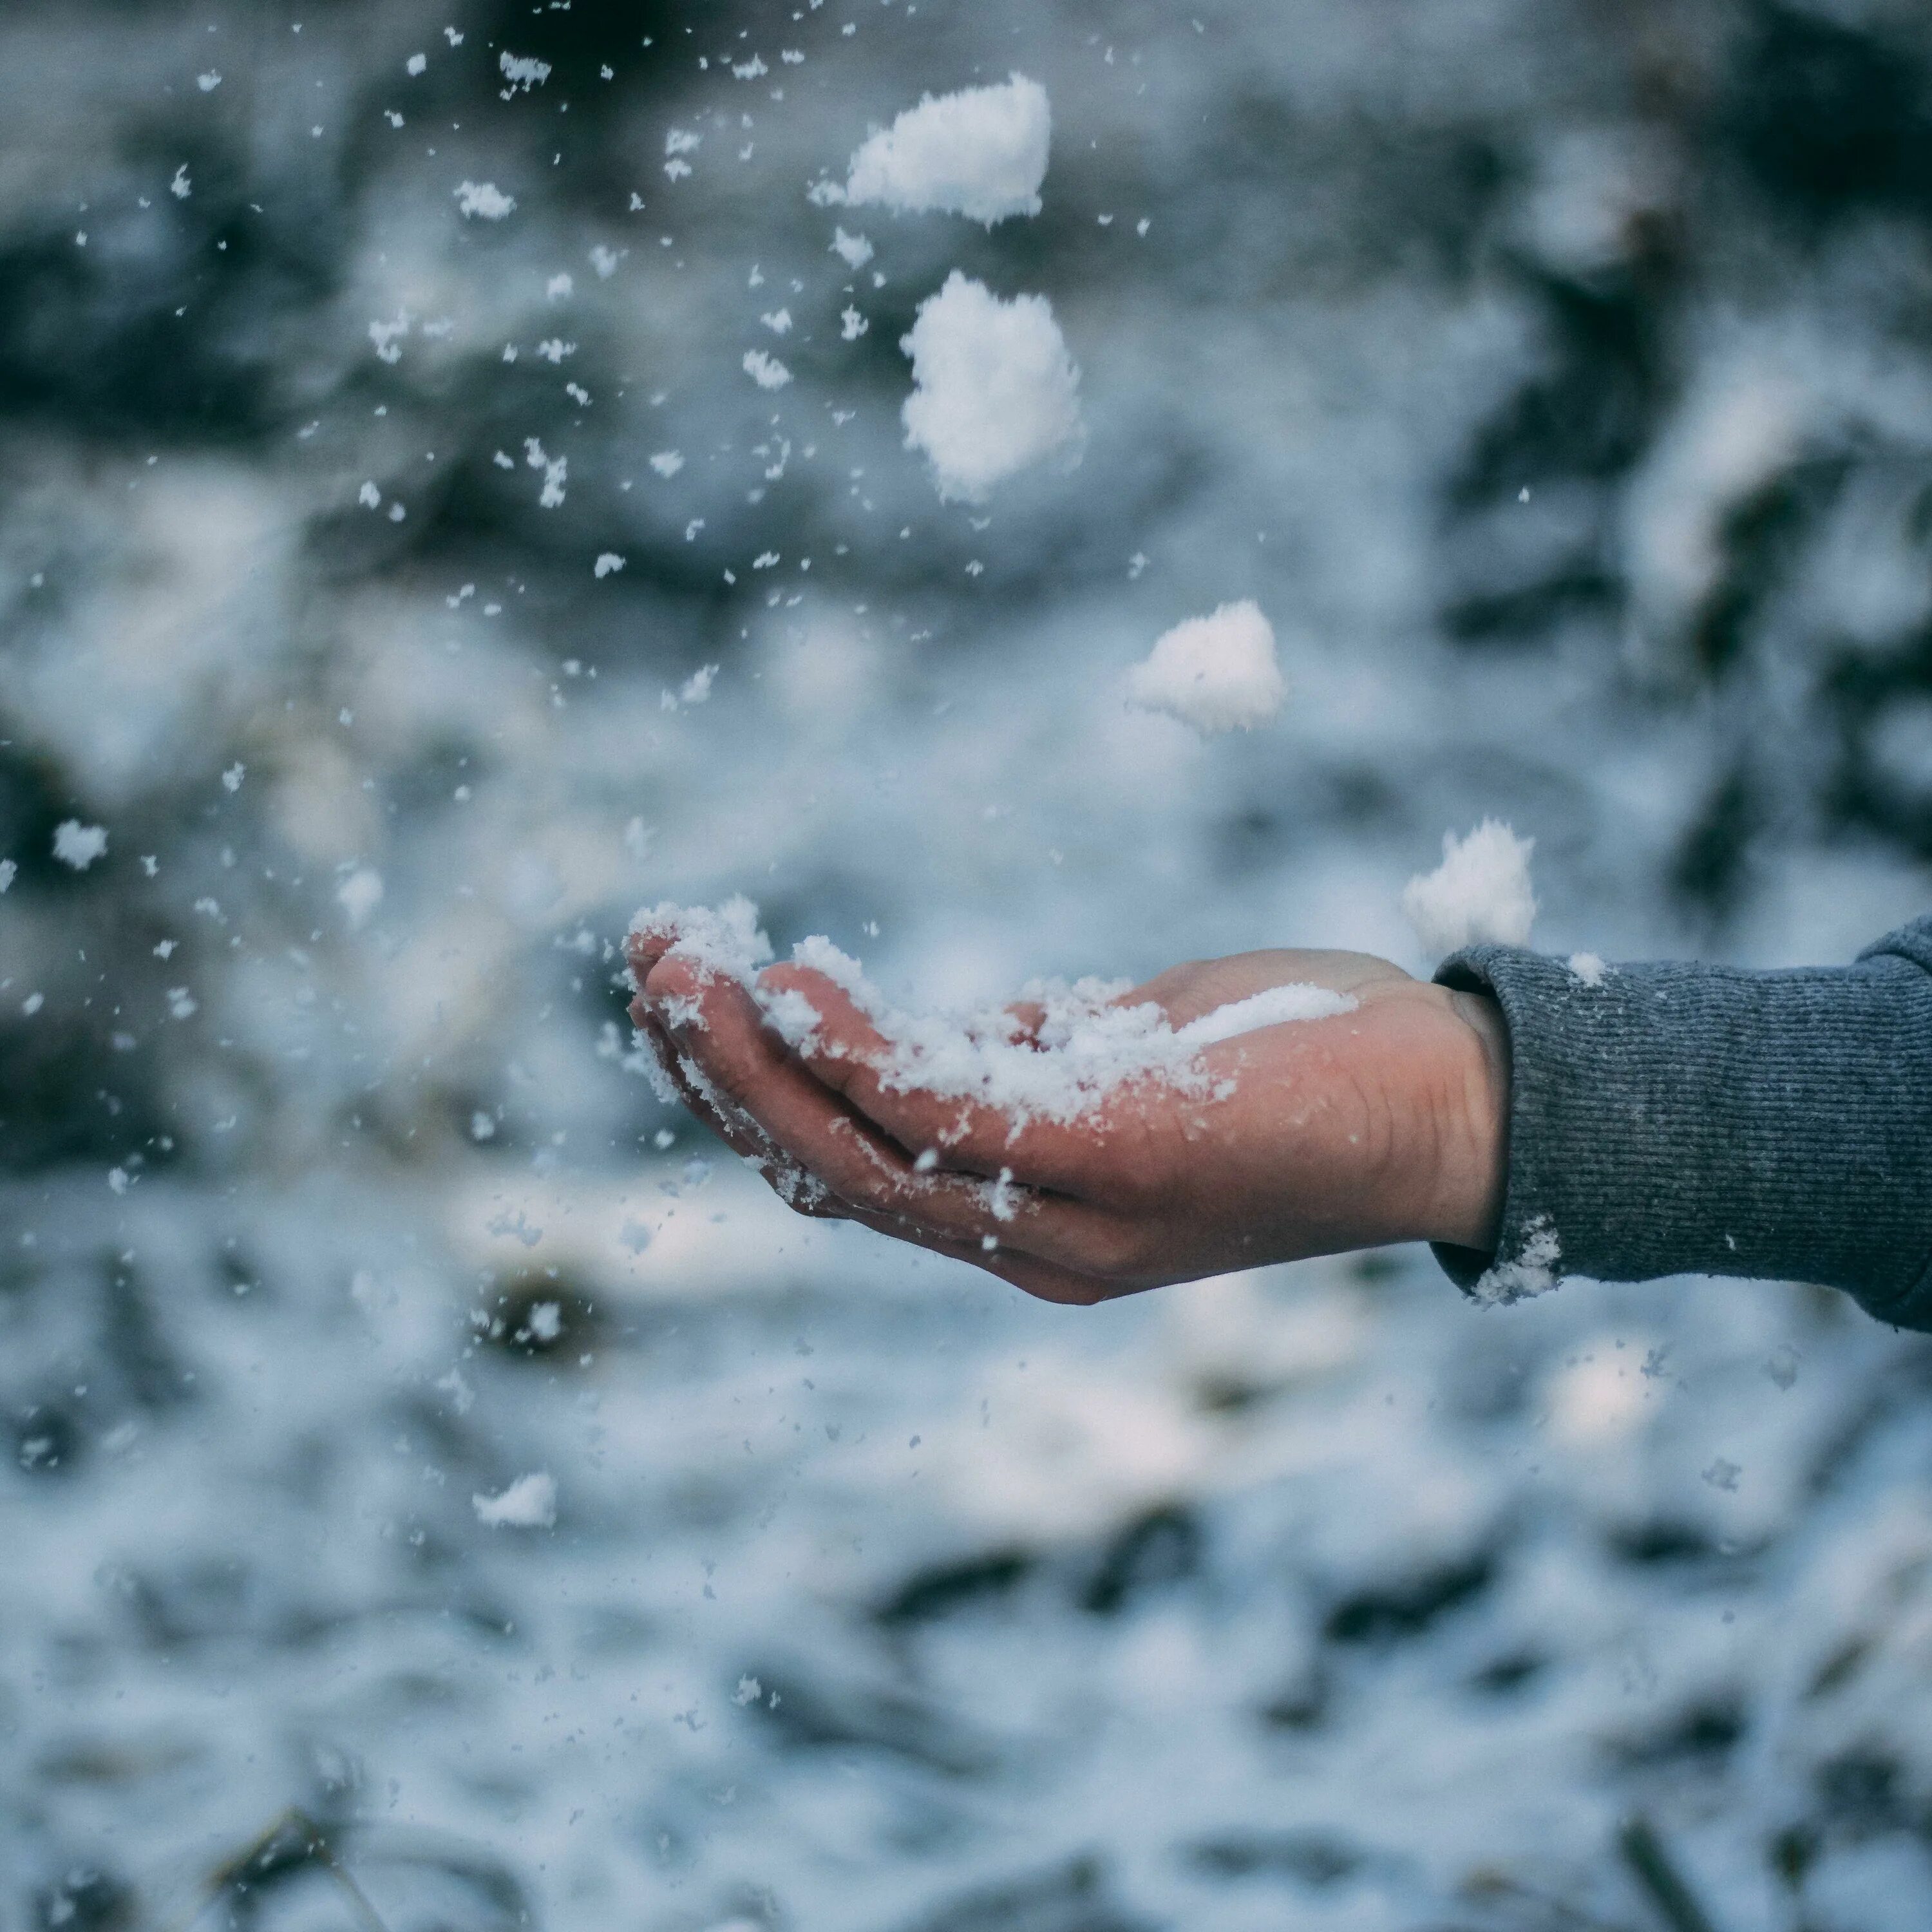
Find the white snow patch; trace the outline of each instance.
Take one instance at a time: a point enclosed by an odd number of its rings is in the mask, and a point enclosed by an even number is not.
[[[479,1522],[489,1528],[553,1528],[556,1520],[557,1490],[554,1478],[547,1473],[538,1472],[520,1478],[496,1497],[473,1494],[472,1502]]]
[[[915,388],[902,408],[908,444],[929,457],[941,500],[982,502],[999,482],[1077,444],[1080,434],[1079,374],[1046,297],[1024,296],[1003,303],[981,283],[955,270],[940,292],[921,304],[914,328],[900,346],[913,362]]]
[[[1517,838],[1508,824],[1490,818],[1461,840],[1445,833],[1443,862],[1433,873],[1412,878],[1402,896],[1402,908],[1426,951],[1440,956],[1479,943],[1521,946],[1528,942],[1538,908],[1528,868],[1534,840]]]
[[[84,872],[106,854],[109,836],[104,827],[83,826],[79,820],[71,819],[62,823],[56,830],[52,845],[54,857],[76,871]]]
[[[1016,74],[1007,84],[922,98],[920,105],[899,115],[890,129],[875,133],[852,156],[844,190],[827,183],[820,200],[856,206],[876,203],[903,212],[938,211],[958,214],[991,226],[1009,217],[1037,214],[1050,153],[1052,120],[1048,94],[1040,84]]]
[[[493,183],[464,180],[453,193],[464,218],[478,218],[490,220],[501,220],[513,212],[517,205],[515,198],[500,190]]]
[[[1149,658],[1129,674],[1130,701],[1139,708],[1172,716],[1204,735],[1252,728],[1279,715],[1287,691],[1276,658],[1275,634],[1264,614],[1252,601],[1223,605],[1208,616],[1187,620],[1160,637]]]
[[[1514,1259],[1499,1261],[1480,1278],[1472,1292],[1476,1300],[1491,1306],[1508,1305],[1551,1292],[1558,1286],[1562,1246],[1556,1230],[1546,1217],[1540,1217],[1528,1228],[1522,1248]]]
[[[1602,987],[1610,970],[1601,957],[1592,952],[1580,952],[1571,956],[1567,963],[1570,971],[1586,987],[1594,989]]]

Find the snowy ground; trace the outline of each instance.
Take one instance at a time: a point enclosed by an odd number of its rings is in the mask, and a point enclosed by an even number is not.
[[[0,907],[0,1928],[444,1927],[995,1932],[1334,1928],[1354,1932],[1903,1932],[1932,1912],[1932,1354],[1812,1289],[1677,1282],[1477,1313],[1414,1252],[1270,1271],[1076,1315],[784,1210],[628,1073],[612,944],[640,902],[752,894],[779,942],[824,931],[908,998],[977,1001],[1036,973],[1125,974],[1258,944],[1360,945],[1421,970],[1401,890],[1488,814],[1535,838],[1541,945],[1779,962],[1842,958],[1932,897],[1931,36],[1914,8],[1236,0],[1188,13],[1113,1],[526,7],[22,6],[0,18],[0,856],[20,868]],[[1002,300],[1044,296],[1078,374],[1079,434],[976,502],[944,500],[900,422],[914,319],[956,268]],[[1054,128],[1041,212],[998,222],[810,200],[903,109],[1021,71],[1048,90]],[[1126,701],[1130,672],[1175,624],[1252,597],[1274,626],[1288,696],[1278,720],[1207,741]],[[554,1527],[490,1526],[476,1505],[538,1474],[556,1484]],[[54,856],[67,820],[108,836],[84,870]]]

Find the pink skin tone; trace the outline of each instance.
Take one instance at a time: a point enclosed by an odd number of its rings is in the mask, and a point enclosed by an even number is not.
[[[813,1040],[795,1050],[768,1026],[746,987],[675,953],[670,936],[632,938],[629,958],[640,993],[631,1012],[690,1106],[802,1214],[846,1220],[980,1267],[1040,1299],[1074,1306],[1268,1263],[1426,1238],[1489,1252],[1498,1223],[1504,1187],[1509,1070],[1506,1032],[1492,1001],[1420,982],[1383,960],[1345,952],[1275,950],[1179,966],[1125,996],[1124,1004],[1157,1002],[1175,1027],[1278,984],[1318,984],[1352,996],[1353,1012],[1264,1028],[1203,1049],[1208,1090],[1186,1094],[1151,1078],[1126,1083],[1078,1120],[1018,1122],[985,1106],[881,1082],[890,1048],[844,992],[821,974],[791,964],[766,968],[762,987],[797,989],[822,1017]]]

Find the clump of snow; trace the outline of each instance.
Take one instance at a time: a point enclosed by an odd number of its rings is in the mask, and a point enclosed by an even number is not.
[[[454,192],[463,216],[466,218],[478,218],[490,220],[501,220],[513,212],[517,205],[515,198],[500,190],[493,183],[464,180]]]
[[[874,259],[875,251],[868,238],[862,234],[854,236],[848,234],[842,226],[836,229],[830,251],[838,254],[850,269],[855,272],[864,267]]]
[[[593,569],[595,577],[601,580],[613,574],[622,572],[626,566],[626,560],[620,554],[613,552],[601,553],[594,562]]]
[[[1149,658],[1130,674],[1129,700],[1138,707],[1172,716],[1204,735],[1237,729],[1248,730],[1277,716],[1286,698],[1286,686],[1276,660],[1275,634],[1265,616],[1252,600],[1222,606],[1210,616],[1187,620],[1160,637]]]
[[[382,900],[386,887],[380,872],[366,866],[352,872],[340,884],[334,896],[347,915],[352,929],[361,930]]]
[[[685,466],[686,460],[680,452],[665,451],[656,453],[649,458],[650,466],[659,476],[668,480],[676,476]]]
[[[554,1477],[539,1472],[520,1478],[499,1496],[472,1495],[472,1504],[479,1522],[489,1528],[553,1528],[556,1520],[557,1490]]]
[[[742,363],[745,370],[763,390],[776,391],[784,387],[792,380],[790,372],[784,363],[762,350],[747,352]]]
[[[1580,952],[1570,956],[1567,963],[1572,974],[1584,986],[1594,990],[1602,987],[1610,970],[1601,957],[1592,952]]]
[[[1508,824],[1489,818],[1462,839],[1445,833],[1443,862],[1434,872],[1412,878],[1402,896],[1402,908],[1427,952],[1442,956],[1476,944],[1523,946],[1529,938],[1537,909],[1528,868],[1534,841],[1518,838]]]
[[[1211,1069],[1202,1056],[1207,1049],[1270,1026],[1329,1018],[1355,1010],[1354,999],[1328,988],[1300,984],[1274,987],[1175,1028],[1155,1003],[1122,1004],[1127,982],[1039,980],[1023,989],[1022,999],[1043,1015],[1037,1029],[1028,1032],[1006,1006],[962,1013],[912,1013],[896,1008],[868,980],[860,964],[821,935],[799,942],[792,959],[832,980],[866,1016],[892,1049],[881,1077],[886,1086],[978,1101],[1002,1112],[1017,1126],[1037,1119],[1067,1122],[1091,1114],[1126,1082],[1150,1078],[1203,1098],[1222,1093],[1228,1068]],[[773,954],[754,904],[740,896],[717,911],[662,905],[638,917],[633,932],[676,937],[672,954],[696,961],[707,975],[735,977],[746,985],[772,1028],[795,1048],[815,1040],[823,1017],[799,989],[764,988],[755,976]]]
[[[508,92],[520,90],[526,93],[547,81],[552,70],[550,64],[535,57],[519,57],[505,50],[500,55],[499,68],[508,84]]]
[[[109,836],[104,827],[84,826],[77,820],[70,819],[59,824],[53,835],[52,849],[55,858],[76,871],[85,871],[106,854]]]
[[[1046,297],[1024,296],[1003,302],[980,283],[955,270],[941,290],[921,304],[914,328],[900,346],[913,362],[915,388],[902,411],[908,446],[929,457],[941,499],[981,502],[999,482],[1076,445],[1082,429],[1078,392],[1080,375]]]
[[[816,197],[826,204],[880,205],[904,212],[937,211],[959,214],[991,226],[1009,217],[1038,214],[1042,207],[1040,192],[1048,164],[1052,130],[1050,102],[1044,87],[1017,74],[1006,84],[924,98],[919,106],[899,114],[891,128],[875,133],[852,155],[844,188],[825,183]]]
[[[1546,1217],[1540,1217],[1528,1228],[1520,1253],[1510,1259],[1500,1259],[1480,1278],[1472,1292],[1478,1300],[1492,1306],[1506,1306],[1552,1292],[1558,1284],[1562,1248],[1557,1232]]]

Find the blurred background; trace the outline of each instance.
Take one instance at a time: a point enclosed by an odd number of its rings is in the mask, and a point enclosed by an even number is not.
[[[638,1932],[1892,1932],[1932,1917],[1932,1353],[1813,1289],[1680,1281],[1474,1312],[1417,1252],[1262,1272],[1080,1315],[785,1210],[633,1073],[614,944],[639,903],[750,893],[779,944],[825,931],[909,997],[976,999],[1038,972],[1144,974],[1185,956],[1298,942],[1368,947],[1426,970],[1396,910],[1402,883],[1486,813],[1535,838],[1544,945],[1780,964],[1838,960],[1932,902],[1932,20],[1904,0],[14,0],[0,14],[0,1929],[638,1928]],[[899,428],[912,316],[953,268],[1051,301],[1084,374],[1084,460],[946,507]],[[1018,70],[1051,90],[1056,141],[1041,217],[998,226],[814,206],[806,190],[907,105]],[[1250,596],[1274,619],[1292,696],[1278,725],[1209,745],[1121,703],[1122,676],[1174,621]],[[553,1529],[488,1528],[472,1502],[539,1472],[557,1486]],[[514,211],[466,218],[458,190],[488,183]],[[768,393],[742,367],[760,348],[796,379]]]

